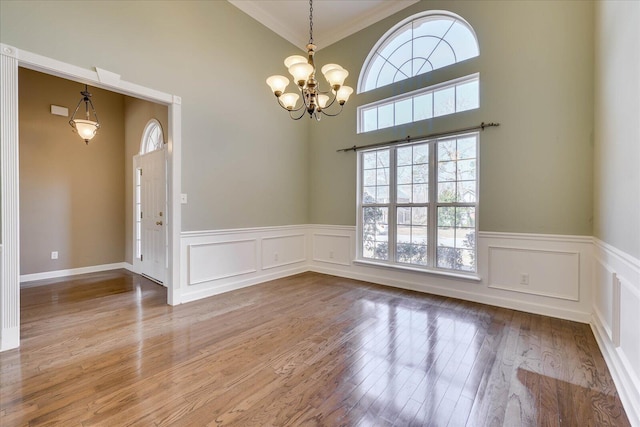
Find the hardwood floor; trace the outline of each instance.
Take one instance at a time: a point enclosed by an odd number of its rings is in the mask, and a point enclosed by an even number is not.
[[[605,362],[587,325],[457,300],[384,287],[310,272],[175,307],[167,306],[165,288],[123,270],[54,281],[51,285],[22,289],[22,337],[20,349],[0,353],[0,423],[3,427],[28,425],[251,426],[307,425],[323,426],[629,426]]]

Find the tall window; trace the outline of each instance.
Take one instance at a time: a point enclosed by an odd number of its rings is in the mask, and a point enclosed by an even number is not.
[[[436,139],[430,139],[358,152],[358,244],[357,255],[360,260],[415,269],[472,273],[477,271],[476,248],[478,197],[478,133],[467,133]],[[364,62],[358,85],[359,94],[479,56],[479,47],[474,30],[462,17],[446,11],[428,11],[407,18],[389,30],[375,45]],[[424,120],[429,121],[480,107],[480,74],[475,73],[447,81],[434,81],[432,85],[410,92],[399,90],[394,97],[378,100],[358,107],[357,128],[359,133],[401,126]]]
[[[426,269],[430,268],[476,272],[477,153],[478,133],[472,133],[458,136],[382,148],[360,152],[359,157],[360,184],[359,199],[359,224],[362,232],[358,254],[360,258],[388,264],[397,264]]]

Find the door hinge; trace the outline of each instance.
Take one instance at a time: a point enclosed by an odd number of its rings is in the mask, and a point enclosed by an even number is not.
[[[144,218],[143,217],[143,213],[141,210],[140,215],[140,219]]]
[[[140,260],[143,261],[143,256],[141,253],[140,258]]]

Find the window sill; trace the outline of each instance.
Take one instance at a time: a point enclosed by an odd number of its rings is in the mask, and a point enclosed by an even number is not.
[[[401,265],[381,263],[373,261],[357,259],[352,262],[357,265],[376,267],[379,267],[394,270],[434,275],[442,276],[461,279],[471,281],[479,282],[483,279],[476,274],[465,274],[433,269],[429,269],[415,268]]]

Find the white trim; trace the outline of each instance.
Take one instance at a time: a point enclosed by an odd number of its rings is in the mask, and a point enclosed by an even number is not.
[[[221,229],[211,230],[189,231],[185,231],[181,233],[181,238],[211,237],[216,236],[240,234],[253,233],[257,233],[278,232],[286,230],[302,230],[306,231],[308,225],[300,224],[302,225],[279,226],[257,227],[234,229]]]
[[[436,275],[460,279],[462,280],[479,282],[483,279],[475,273],[469,274],[457,273],[453,271],[443,270],[439,270],[431,268],[417,268],[402,264],[401,263],[391,264],[382,263],[363,259],[355,259],[353,264],[402,271],[406,271],[415,273]]]
[[[119,269],[125,269],[133,272],[133,267],[130,263],[123,262],[115,263],[68,269],[59,270],[21,275],[20,278],[20,287],[25,288],[39,286],[43,284],[33,282],[38,281],[62,277],[79,275],[83,274],[107,271]]]
[[[1,270],[0,283],[0,328],[0,348],[4,350],[19,347],[20,311],[19,265],[20,244],[19,181],[18,135],[19,131],[18,118],[18,52],[15,48],[0,44],[0,198],[0,234],[2,238],[3,248],[0,261]]]
[[[637,323],[640,311],[640,260],[629,254],[597,238],[592,238],[594,251],[592,262],[594,297],[592,301],[593,311],[591,325],[595,338],[608,366],[631,425],[640,426],[640,358],[636,344],[640,339],[640,330]],[[598,274],[598,263],[602,268],[605,274]],[[600,307],[611,314],[608,318]],[[602,299],[595,300],[596,295],[603,295]]]
[[[593,238],[590,236],[568,235],[550,234],[517,233],[511,232],[493,232],[479,231],[478,234],[480,238],[503,239],[510,239],[527,240],[542,241],[565,242],[571,242],[589,244],[593,243]]]

